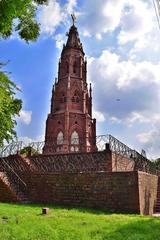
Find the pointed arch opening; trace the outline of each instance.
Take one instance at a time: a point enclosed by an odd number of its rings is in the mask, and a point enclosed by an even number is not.
[[[64,136],[62,131],[60,131],[57,135],[57,145],[62,145],[64,140]]]
[[[77,90],[73,93],[75,94],[72,96],[72,102],[77,103],[81,102],[80,101],[80,95],[78,91]]]
[[[71,135],[70,144],[71,144],[70,149],[71,152],[78,152],[79,150],[79,142],[80,144],[79,136],[78,132],[74,130]]]

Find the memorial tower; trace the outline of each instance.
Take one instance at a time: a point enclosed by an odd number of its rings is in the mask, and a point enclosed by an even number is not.
[[[67,42],[63,46],[59,62],[58,69],[58,77],[55,81],[52,92],[51,104],[51,108],[46,123],[45,144],[43,150],[43,154],[65,153],[74,152],[89,152],[97,150],[96,143],[96,119],[92,119],[92,89],[90,84],[88,89],[87,78],[87,63],[83,49],[75,23],[75,18],[73,14],[72,16],[73,23],[69,30],[69,33],[67,33]]]

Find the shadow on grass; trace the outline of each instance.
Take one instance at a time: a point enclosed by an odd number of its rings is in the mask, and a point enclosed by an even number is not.
[[[74,206],[73,205],[71,206],[66,205],[52,204],[41,203],[35,204],[37,203],[33,203],[31,204],[20,204],[20,205],[31,207],[38,207],[42,208],[47,207],[54,210],[55,209],[70,210],[74,210],[81,213],[89,213],[98,215],[105,214],[112,214],[116,212],[113,210],[103,209],[93,208],[89,208]]]
[[[102,237],[98,239],[111,240],[111,239],[118,240],[160,240],[160,219],[151,218],[149,219],[145,219],[144,217],[144,220],[138,220],[130,223],[122,224],[122,226],[113,228],[113,230],[109,232],[106,232],[104,228],[99,234]],[[92,233],[94,237],[97,233],[95,232],[92,232]]]
[[[81,213],[88,213],[93,214],[100,215],[121,214],[125,214],[130,215],[130,214],[134,215],[137,213],[128,212],[130,211],[124,212],[119,212],[115,210],[109,209],[90,208],[84,207],[80,207],[72,205],[73,206],[55,204],[39,203],[2,203],[5,204],[13,206],[24,206],[26,208],[31,208],[29,207],[36,208],[42,208],[47,207],[53,210],[55,209],[58,210],[60,209],[65,210],[74,210]]]
[[[108,215],[115,214],[122,215],[120,214],[130,215],[134,215],[141,216],[138,213],[132,212],[125,210],[127,211],[119,211],[111,209],[95,208],[80,207],[72,205],[73,206],[69,205],[52,204],[46,203],[7,203],[5,202],[1,204],[4,204],[9,205],[17,207],[20,206],[24,206],[26,208],[43,208],[47,207],[53,210],[55,209],[56,210],[74,210],[81,213],[86,213],[100,215]],[[148,216],[147,214],[146,216]],[[160,238],[158,239],[160,240]]]

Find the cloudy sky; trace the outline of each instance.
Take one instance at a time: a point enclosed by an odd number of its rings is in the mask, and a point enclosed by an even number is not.
[[[44,139],[45,125],[45,121],[49,111],[52,85],[57,74],[57,65],[63,43],[66,41],[66,34],[71,24],[70,13],[75,12],[77,16],[77,25],[82,43],[88,60],[88,82],[92,82],[93,88],[93,100],[94,114],[97,119],[97,135],[106,134],[111,134],[130,146],[140,151],[142,148],[146,150],[148,157],[157,158],[160,154],[160,34],[153,6],[152,0],[75,0],[49,0],[49,4],[40,8],[37,13],[37,18],[41,25],[41,33],[37,42],[28,44],[18,38],[15,33],[9,40],[0,41],[0,46],[1,60],[9,62],[6,68],[11,74],[11,79],[14,80],[21,90],[18,96],[23,99],[23,109],[18,120],[17,132],[20,139],[26,139],[39,140]]]

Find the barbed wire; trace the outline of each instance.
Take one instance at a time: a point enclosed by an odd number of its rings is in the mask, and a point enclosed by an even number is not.
[[[113,153],[116,153],[116,160],[120,162],[123,158],[127,158],[129,160],[128,163],[128,167],[126,164],[126,169],[130,168],[131,164],[132,162],[133,167],[132,169],[136,171],[138,170],[147,172],[152,173],[156,173],[157,170],[155,164],[149,160],[147,158],[145,155],[141,154],[135,150],[132,149],[111,135],[99,135],[101,136],[96,136],[96,140],[95,138],[85,139],[72,139],[72,144],[69,145],[69,152],[72,153],[74,152],[81,153],[83,148],[86,143],[92,145],[96,146],[96,150],[93,151],[103,151],[107,149]],[[8,156],[17,154],[19,152],[20,154],[22,150],[26,148],[30,149],[36,155],[43,154],[44,147],[46,146],[50,148],[51,148],[51,152],[55,154],[61,153],[61,148],[59,147],[63,146],[63,141],[61,145],[57,145],[57,143],[56,139],[51,140],[53,141],[41,142],[36,142],[26,143],[21,141],[17,142],[13,142],[6,146],[0,149],[0,158],[3,158]],[[72,151],[72,147],[74,147],[74,151]],[[59,153],[58,151],[57,149],[59,149]],[[127,160],[126,163],[127,165]]]

